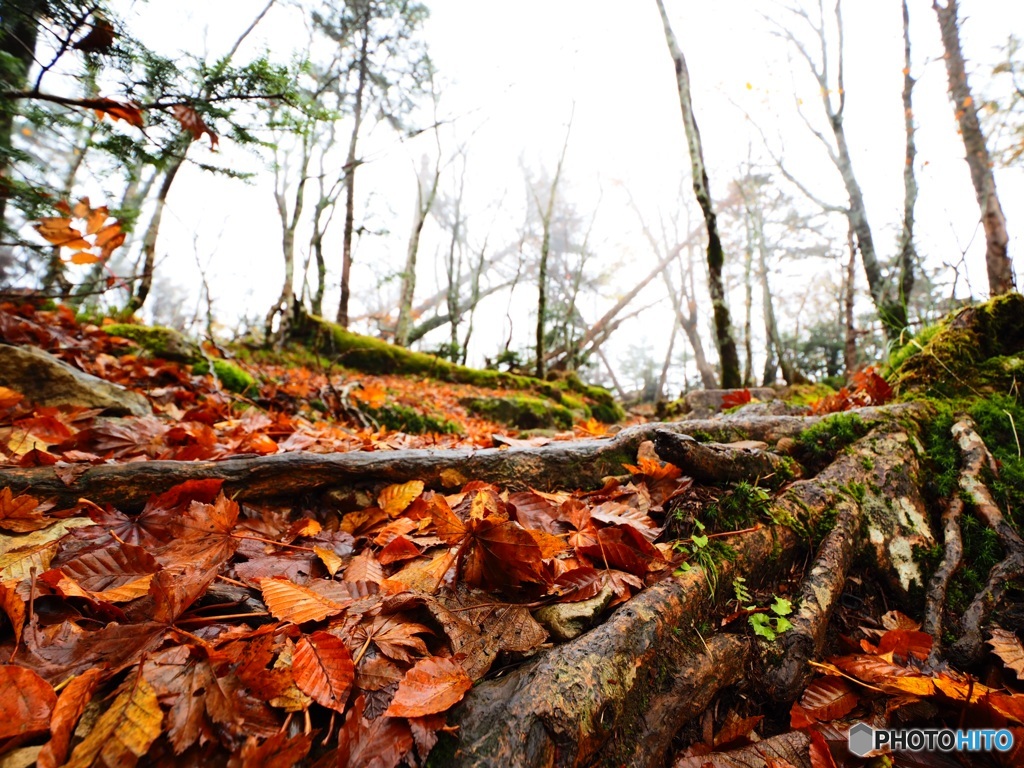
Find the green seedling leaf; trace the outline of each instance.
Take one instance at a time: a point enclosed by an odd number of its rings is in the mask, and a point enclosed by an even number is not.
[[[792,604],[789,600],[779,597],[775,597],[775,601],[771,607],[771,611],[780,617],[788,615],[792,613]]]

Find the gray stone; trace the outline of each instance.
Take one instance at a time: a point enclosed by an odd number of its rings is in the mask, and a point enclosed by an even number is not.
[[[534,618],[545,627],[553,638],[564,641],[573,639],[597,624],[599,618],[614,596],[614,590],[607,583],[598,594],[588,600],[572,603],[557,603],[540,608],[533,612]]]
[[[36,405],[45,406],[71,405],[102,409],[113,415],[151,415],[152,410],[146,398],[121,386],[88,374],[37,348],[0,344],[0,385],[19,392]]]
[[[742,391],[734,389],[710,389],[708,390],[697,390],[687,393],[684,398],[687,409],[687,417],[695,419],[706,418],[722,410],[723,399],[727,394]],[[749,389],[752,399],[764,402],[776,399],[776,393],[772,388],[766,387]]]

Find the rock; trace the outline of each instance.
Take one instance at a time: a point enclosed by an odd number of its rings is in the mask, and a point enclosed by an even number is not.
[[[552,637],[561,641],[572,640],[594,626],[614,595],[614,589],[606,583],[600,592],[588,600],[571,603],[557,603],[540,608],[533,612],[534,618],[547,629]]]
[[[121,386],[78,370],[48,353],[33,347],[18,347],[0,344],[0,384],[18,392],[37,405],[44,406],[72,405],[104,409],[108,414],[143,416],[152,414],[152,410],[146,398]]]
[[[687,393],[684,399],[687,409],[687,417],[692,419],[697,418],[706,418],[721,411],[724,397],[729,394],[743,391],[734,389],[712,389],[708,390],[697,390]],[[749,388],[751,398],[762,402],[774,400],[777,394],[771,387]]]

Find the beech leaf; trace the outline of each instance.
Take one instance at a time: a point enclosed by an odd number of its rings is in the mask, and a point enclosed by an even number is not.
[[[420,660],[406,672],[391,703],[385,712],[385,716],[402,717],[419,717],[446,711],[460,701],[468,690],[472,687],[472,681],[460,665],[448,658],[436,657],[429,657]]]
[[[319,704],[339,712],[344,712],[355,674],[352,658],[343,640],[327,632],[318,631],[299,640],[296,646],[292,662],[292,670],[297,686]]]

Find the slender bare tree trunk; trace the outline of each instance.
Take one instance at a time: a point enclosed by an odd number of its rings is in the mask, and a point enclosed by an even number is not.
[[[551,227],[557,190],[563,167],[572,125],[572,116],[571,114],[562,149],[556,168],[555,174],[552,181],[546,206],[541,212],[542,220],[542,239],[538,272],[538,312],[536,334],[536,359],[535,374],[537,378],[544,379],[546,372],[545,335],[547,319],[547,275],[550,252]],[[539,210],[541,209],[540,201],[534,192],[535,200]]]
[[[1005,219],[998,196],[985,136],[979,122],[975,103],[968,83],[959,35],[957,0],[949,0],[944,7],[934,0],[933,7],[938,17],[944,48],[950,95],[966,152],[966,157],[981,213],[981,219],[986,239],[986,261],[990,295],[996,295],[1013,291],[1015,284],[1012,262],[1008,252],[1008,236]]]
[[[691,257],[688,270],[683,274],[680,288],[677,292],[667,267],[661,272],[679,325],[683,330],[694,353],[695,363],[701,378],[702,386],[706,389],[714,389],[719,386],[714,369],[707,360],[699,330],[699,321],[693,281],[693,263],[691,246]],[[687,291],[686,278],[690,278],[691,284]],[[687,306],[684,314],[683,305],[684,299]]]
[[[766,330],[770,343],[774,347],[778,364],[787,385],[806,382],[805,377],[796,370],[787,353],[780,334],[774,310],[773,297],[769,281],[768,250],[764,235],[764,225],[760,208],[748,208],[752,232],[757,243],[762,287],[762,297]]]
[[[152,284],[155,262],[157,240],[168,195],[179,170],[184,162],[187,145],[184,145],[180,154],[173,158],[164,173],[163,179],[155,200],[155,208],[142,241],[141,262],[141,269],[137,286],[126,307],[126,312],[133,313],[142,308],[149,294]]]
[[[846,267],[843,289],[843,311],[845,323],[844,357],[845,375],[847,382],[851,381],[853,373],[857,370],[857,335],[854,311],[856,271],[856,248],[855,235],[851,226],[848,233],[849,258]]]
[[[748,211],[745,216],[746,232],[746,241],[744,265],[745,306],[744,329],[744,345],[745,355],[743,377],[743,385],[747,387],[751,386],[753,381],[752,362],[752,299],[753,295],[752,272],[753,255],[754,247],[752,225]]]
[[[363,35],[360,53],[358,76],[353,113],[353,125],[345,167],[345,220],[343,238],[343,258],[340,288],[341,295],[335,321],[345,329],[349,326],[350,280],[353,255],[354,217],[354,203],[355,199],[354,186],[355,173],[358,163],[356,154],[358,138],[363,118],[364,95],[368,77],[369,18],[370,8],[368,3],[364,20]]]
[[[914,214],[918,191],[915,173],[916,150],[914,116],[912,104],[912,94],[915,80],[911,75],[911,52],[909,30],[909,14],[907,2],[903,0],[902,7],[904,50],[904,85],[902,93],[905,121],[905,133],[906,137],[904,177],[905,197],[903,223],[899,244],[899,301],[903,308],[903,317],[907,318],[907,306],[915,281],[915,272],[916,250],[914,242]]]
[[[844,115],[846,94],[844,76],[844,28],[841,10],[841,0],[836,0],[834,11],[837,40],[835,59],[837,72],[835,83],[830,82],[829,67],[829,37],[825,28],[823,2],[818,0],[819,20],[816,24],[803,9],[790,9],[812,29],[817,38],[819,63],[800,39],[789,29],[781,26],[780,35],[789,41],[805,61],[818,84],[823,107],[834,138],[834,148],[821,131],[815,130],[801,111],[801,116],[818,140],[822,143],[840,174],[850,202],[846,214],[855,234],[872,300],[889,341],[898,340],[906,327],[906,295],[886,278],[876,250],[861,187],[855,174],[844,126]],[[913,273],[901,273],[901,283],[913,284]],[[904,96],[906,105],[910,92],[906,89]],[[833,94],[838,101],[833,103]]]
[[[662,19],[669,52],[674,62],[680,103],[691,163],[693,188],[704,217],[708,235],[707,259],[710,297],[712,302],[716,343],[719,351],[722,386],[728,388],[738,387],[741,383],[739,360],[736,345],[732,335],[731,320],[722,277],[724,262],[724,255],[712,201],[699,131],[693,111],[689,75],[684,56],[672,30],[662,0],[656,0]]]
[[[406,264],[402,275],[397,323],[395,334],[395,344],[405,347],[409,345],[409,334],[412,329],[412,308],[415,292],[417,259],[422,231],[437,194],[440,176],[440,145],[429,189],[424,193],[424,179],[418,174],[416,178],[417,186],[416,208],[412,231],[408,244]]]

